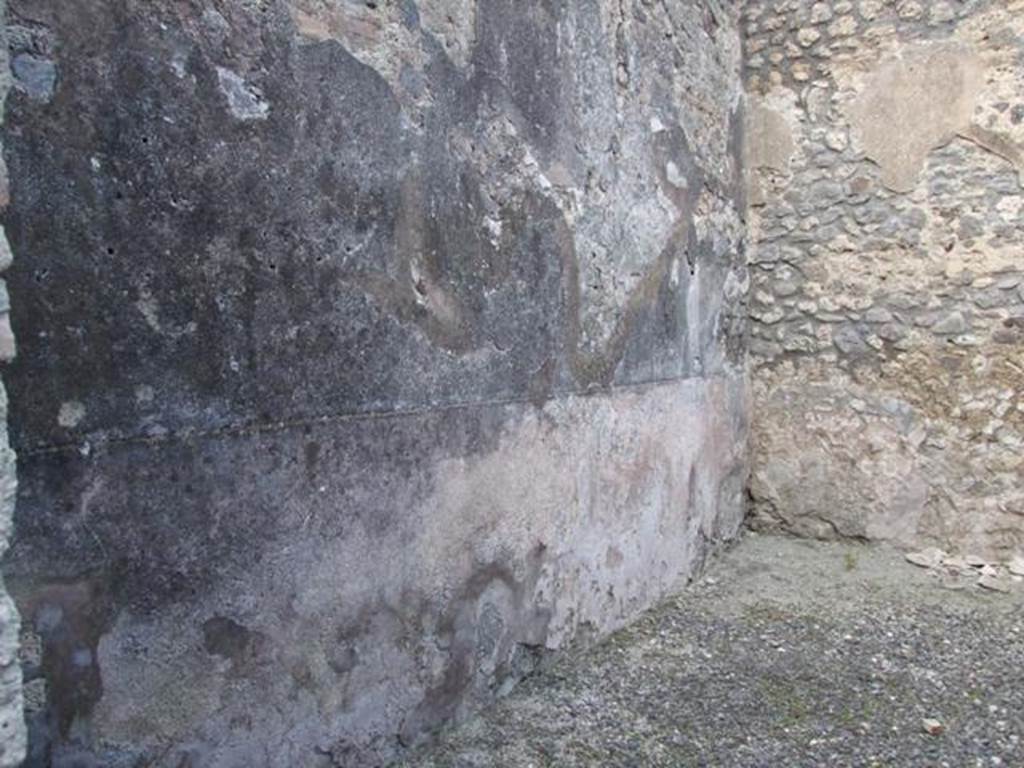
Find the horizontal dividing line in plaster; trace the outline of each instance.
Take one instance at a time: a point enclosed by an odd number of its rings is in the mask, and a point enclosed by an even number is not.
[[[536,404],[529,396],[470,401],[457,401],[410,408],[389,410],[348,411],[319,416],[274,422],[252,422],[226,425],[208,430],[186,430],[158,435],[128,435],[123,437],[90,439],[86,436],[80,442],[32,446],[17,449],[18,458],[60,453],[91,451],[95,449],[128,445],[160,444],[223,437],[235,437],[292,430],[298,428],[351,421],[376,420],[421,416],[455,411],[514,405]],[[541,406],[559,400],[584,399],[621,392],[640,391],[668,384],[700,380],[711,381],[735,379],[743,374],[738,372],[733,374],[723,373],[704,376],[669,377],[588,390],[567,390],[554,392],[540,402]]]

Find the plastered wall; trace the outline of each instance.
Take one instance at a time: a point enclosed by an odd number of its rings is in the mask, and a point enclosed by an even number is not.
[[[184,3],[166,0],[10,0],[8,14],[14,82],[4,129],[12,192],[5,222],[17,258],[10,274],[19,356],[8,372],[20,478],[14,541],[4,566],[22,614],[31,766],[371,766],[385,763],[505,691],[547,654],[614,629],[694,574],[711,548],[735,535],[743,514],[749,398],[744,364],[748,282],[742,244],[740,44],[734,8],[722,3],[278,0]]]

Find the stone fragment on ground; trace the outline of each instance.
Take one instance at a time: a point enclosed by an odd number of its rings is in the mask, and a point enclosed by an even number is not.
[[[982,574],[978,581],[978,585],[985,589],[1005,593],[1009,593],[1011,589],[1011,584],[1008,579],[1002,578],[997,575],[986,574]]]
[[[966,561],[966,559],[960,556],[953,555],[945,558],[943,564],[949,569],[962,572],[967,572],[971,567]]]
[[[941,565],[946,556],[945,552],[937,548],[930,548],[917,552],[910,552],[905,555],[906,560],[911,563],[920,567],[929,568],[935,568]]]
[[[940,721],[931,718],[927,718],[922,721],[923,730],[930,735],[935,736],[942,734],[944,730],[944,727]]]
[[[927,570],[939,579],[941,586],[946,589],[957,590],[965,588],[971,583],[983,590],[1003,593],[1007,593],[1024,580],[1024,557],[1017,555],[1005,563],[990,561],[975,554],[960,555],[950,554],[939,548],[933,547],[917,551],[908,552],[904,556],[905,561]]]

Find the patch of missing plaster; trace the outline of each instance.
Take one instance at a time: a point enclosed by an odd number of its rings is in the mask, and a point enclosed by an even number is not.
[[[249,84],[240,76],[234,72],[222,67],[217,67],[218,79],[220,89],[227,100],[228,106],[233,116],[240,120],[246,121],[266,119],[269,113],[270,106],[263,98],[262,91],[257,87]]]
[[[434,36],[443,46],[448,57],[459,67],[464,67],[468,64],[475,45],[476,9],[476,0],[420,0],[418,7],[422,28]]]
[[[74,428],[83,420],[86,414],[86,408],[81,402],[75,401],[67,401],[62,404],[59,410],[57,420],[60,426],[66,428]]]
[[[230,618],[222,616],[215,616],[202,623],[203,644],[205,649],[209,654],[221,657],[232,662],[237,665],[243,663],[255,653],[260,640],[259,634]]]
[[[429,93],[415,93],[403,79],[404,71],[422,72],[428,58],[422,47],[420,36],[400,4],[391,2],[387,3],[339,2],[335,0],[291,0],[288,7],[297,35],[307,44],[335,42],[362,63],[372,69],[388,83],[389,88],[405,102],[422,106],[430,102]]]
[[[14,86],[34,100],[46,104],[52,100],[56,86],[57,76],[57,71],[53,61],[27,53],[15,55],[11,62],[11,70]]]
[[[379,14],[374,14],[372,9],[367,6],[354,6],[351,10],[341,7],[336,8],[325,2],[314,0],[305,0],[293,4],[289,9],[299,35],[315,42],[324,42],[332,39],[341,42],[348,48],[358,49],[364,47],[358,41],[375,42],[380,36],[381,24]]]
[[[884,61],[865,79],[856,98],[848,105],[848,118],[867,157],[879,165],[883,184],[895,192],[908,192],[913,189],[926,158],[931,151],[948,143],[956,136],[968,132],[979,94],[984,83],[984,67],[978,55],[964,46],[951,44],[922,44],[905,47],[894,57]]]

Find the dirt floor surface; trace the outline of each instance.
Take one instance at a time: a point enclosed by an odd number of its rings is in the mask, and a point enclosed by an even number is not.
[[[525,681],[491,710],[444,735],[440,743],[406,762],[419,768],[627,766],[779,766],[995,766],[1024,767],[1024,584],[1014,583],[1008,595],[961,583],[958,590],[932,572],[909,564],[901,554],[887,548],[816,542],[750,534],[737,546],[715,559],[703,578],[606,641],[584,652],[562,654],[550,668]]]

